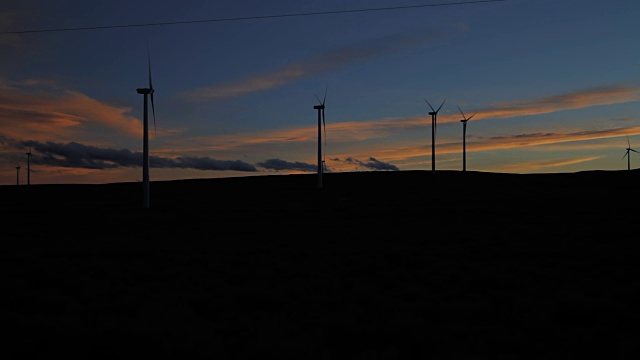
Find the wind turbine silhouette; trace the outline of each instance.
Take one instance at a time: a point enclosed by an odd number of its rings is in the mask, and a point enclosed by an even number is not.
[[[318,110],[318,152],[317,156],[318,158],[317,162],[318,174],[318,188],[323,188],[323,177],[325,161],[324,158],[324,154],[322,144],[322,129],[324,124],[325,140],[326,144],[326,135],[325,112],[325,106],[327,91],[327,87],[322,102],[316,94],[316,97],[319,103],[320,104],[313,106],[314,109]]]
[[[154,131],[155,129],[155,122],[154,91],[152,83],[150,55],[147,48],[148,58],[148,72],[149,88],[137,88],[137,94],[144,94],[144,104],[143,127],[143,208],[149,208],[149,164],[149,160],[148,111],[148,95],[150,95],[154,124]]]
[[[628,163],[628,170],[631,170],[630,165],[630,151],[634,151],[633,152],[639,153],[639,152],[635,150],[630,147],[630,143],[627,135],[628,147],[627,149],[626,147],[626,152],[622,159],[624,159],[624,157],[627,157]]]
[[[30,185],[30,159],[32,154],[31,152],[31,148],[28,149],[30,150],[26,153],[27,157],[27,185]]]
[[[17,173],[17,181],[16,185],[19,185],[20,183],[19,179],[20,169],[20,165],[18,162],[16,167]]]
[[[437,110],[434,109],[429,102],[425,99],[425,100],[431,109],[432,111],[428,113],[428,114],[432,116],[432,172],[434,175],[436,170],[435,163],[435,140],[436,136],[437,120],[437,115],[440,110],[445,102],[447,100],[445,99]]]
[[[468,118],[466,118],[466,117],[458,105],[458,108],[463,118],[464,119],[460,120],[463,124],[463,172],[466,172],[466,133],[467,121],[471,119],[472,117],[476,115],[475,113]]]

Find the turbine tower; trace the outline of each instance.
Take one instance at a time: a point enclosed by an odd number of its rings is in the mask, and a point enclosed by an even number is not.
[[[463,118],[464,119],[460,120],[463,124],[463,172],[466,172],[466,133],[467,121],[471,119],[472,117],[476,115],[475,113],[468,118],[467,119],[458,105],[458,108]]]
[[[623,158],[624,160],[624,157],[627,157],[628,163],[628,170],[631,170],[630,163],[630,151],[632,151],[638,153],[640,153],[639,152],[635,150],[630,147],[630,143],[627,135],[628,147],[627,149],[626,147],[626,152]]]
[[[153,114],[154,128],[155,130],[155,117],[154,96],[153,98],[154,90],[152,85],[150,56],[148,51],[148,74],[149,88],[137,88],[137,94],[144,94],[144,104],[143,127],[143,208],[149,208],[149,189],[150,185],[149,182],[149,150],[148,127],[148,95],[150,95]]]
[[[428,114],[432,116],[432,172],[434,175],[436,170],[435,163],[435,140],[436,136],[437,120],[437,115],[446,100],[447,99],[445,99],[437,110],[434,110],[434,109],[429,102],[425,99],[425,100],[431,109],[432,111],[428,113]]]
[[[19,179],[20,169],[20,164],[18,163],[16,167],[17,173],[17,179],[16,177],[17,182],[16,185],[19,185],[20,183]]]
[[[318,151],[317,156],[318,188],[322,188],[323,186],[324,160],[324,156],[322,144],[322,125],[325,125],[325,104],[327,92],[327,89],[325,89],[324,99],[321,102],[317,95],[315,96],[320,104],[313,106],[314,109],[318,110]],[[326,140],[326,126],[325,129],[325,142]]]
[[[26,153],[27,157],[27,185],[30,185],[30,159],[32,154],[31,152],[31,148],[28,149],[30,150]]]

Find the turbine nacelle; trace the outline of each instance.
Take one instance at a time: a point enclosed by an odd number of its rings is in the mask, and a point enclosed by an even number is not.
[[[446,101],[446,98],[438,108],[436,111],[431,104],[425,99],[424,99],[425,101],[431,109],[432,111],[427,114],[434,116],[432,115],[437,115],[437,114],[440,110]]]
[[[145,95],[153,93],[154,91],[153,89],[145,88],[137,88],[136,90],[138,94],[145,94]]]
[[[623,159],[632,151],[638,153],[639,153],[639,152],[635,150],[630,147],[630,142],[628,136],[627,137],[628,147],[624,150],[626,150],[625,156],[624,154]]]
[[[458,105],[458,108],[463,118],[463,119],[459,121],[464,122],[465,122],[469,120],[475,116],[477,114],[475,113],[469,117],[467,118],[462,111]]]

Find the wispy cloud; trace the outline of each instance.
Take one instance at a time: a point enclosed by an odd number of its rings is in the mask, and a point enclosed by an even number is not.
[[[201,101],[219,98],[235,97],[254,92],[267,90],[285,85],[296,81],[300,79],[346,66],[350,64],[366,61],[377,57],[402,51],[427,42],[428,37],[410,37],[397,35],[367,43],[359,44],[318,55],[267,73],[259,74],[223,84],[200,88],[181,94],[183,98],[193,101]]]
[[[102,127],[106,127],[121,134],[134,137],[142,136],[142,128],[140,120],[127,114],[133,109],[108,104],[92,98],[84,94],[61,87],[54,84],[38,81],[30,80],[19,83],[11,83],[0,81],[0,126],[4,135],[8,137],[39,140],[45,140],[55,133],[58,139],[73,139],[79,132]]]
[[[528,162],[524,162],[516,164],[501,166],[490,169],[488,171],[501,172],[530,172],[545,169],[551,169],[581,163],[597,160],[606,157],[604,156],[586,156],[588,157],[583,157],[568,159],[561,159],[545,160]]]
[[[523,100],[500,104],[493,108],[465,112],[468,116],[477,112],[472,121],[525,116],[567,110],[573,110],[593,106],[621,103],[640,100],[640,89],[620,86],[609,86],[529,100]],[[326,124],[327,138],[331,143],[353,143],[368,140],[385,139],[423,127],[429,127],[431,123],[430,116],[414,116],[377,119],[357,122],[351,121]],[[218,150],[229,150],[264,144],[278,144],[317,141],[317,126],[308,126],[220,136],[191,138],[190,144],[202,144],[206,148]],[[635,126],[617,129],[585,131],[567,134],[544,133],[515,135],[501,140],[497,137],[487,141],[468,142],[469,147],[477,146],[476,150],[491,148],[543,144],[559,142],[586,140],[604,137],[614,137],[623,134],[631,135],[639,133]],[[405,144],[401,144],[389,150],[381,149],[381,154],[405,152],[405,154],[418,153],[422,155],[431,151],[428,147],[410,147]],[[447,114],[438,116],[438,123],[459,122],[461,115]],[[438,147],[447,152],[445,144]]]
[[[490,107],[468,111],[468,113],[477,113],[473,121],[492,119],[510,118],[550,113],[560,111],[580,109],[595,106],[615,104],[637,101],[640,101],[640,89],[635,87],[616,85],[610,85],[576,91],[568,93],[549,96],[535,99],[516,101],[505,103],[499,103]],[[455,122],[460,120],[460,115],[455,114],[438,117],[439,122]]]
[[[511,136],[502,137],[481,138],[477,141],[468,142],[467,147],[475,151],[490,150],[505,148],[554,144],[581,141],[594,140],[627,136],[640,134],[640,125],[633,127],[628,127],[599,130],[592,130],[563,133],[552,132],[544,133],[516,134]]]
[[[630,127],[587,131],[569,132],[565,133],[559,132],[537,133],[515,134],[510,136],[492,137],[483,138],[477,137],[467,141],[467,153],[474,153],[482,151],[504,150],[517,148],[554,145],[603,139],[621,137],[640,134],[640,126],[636,127]],[[376,151],[377,157],[392,162],[405,162],[411,159],[426,157],[431,155],[431,148],[429,144],[421,144],[421,145],[390,147]],[[456,154],[461,152],[461,142],[439,143],[437,150],[439,155]],[[582,146],[585,149],[591,149],[595,146],[590,144]]]

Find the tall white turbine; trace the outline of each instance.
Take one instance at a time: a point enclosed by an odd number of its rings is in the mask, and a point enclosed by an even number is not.
[[[432,172],[434,175],[436,170],[435,161],[435,144],[436,140],[437,120],[437,115],[440,110],[444,104],[446,100],[447,99],[445,99],[437,110],[434,109],[429,102],[425,99],[425,100],[431,109],[432,111],[428,113],[428,114],[432,116]]]
[[[624,157],[627,157],[628,163],[628,170],[631,170],[630,163],[630,151],[632,151],[637,153],[639,152],[635,150],[630,147],[630,143],[627,135],[628,146],[626,150],[626,152],[623,158],[624,160]]]
[[[21,168],[19,163],[18,162],[16,168],[17,172],[16,185],[19,185],[20,183],[19,177],[20,173],[20,168]]]
[[[322,144],[322,133],[323,125],[325,125],[325,104],[327,92],[326,88],[324,97],[321,102],[317,95],[315,96],[320,104],[313,106],[314,109],[318,110],[318,147],[317,160],[318,184],[318,188],[322,188],[323,186],[324,160],[324,156]],[[325,128],[325,142],[326,140],[326,126]]]
[[[150,208],[149,191],[150,184],[149,173],[149,158],[148,113],[148,95],[150,95],[154,124],[154,130],[155,128],[155,117],[154,96],[153,98],[154,91],[152,83],[151,70],[151,65],[149,53],[148,54],[148,72],[149,88],[137,88],[137,94],[144,94],[144,104],[143,127],[143,208]]]
[[[27,157],[27,185],[30,185],[30,159],[32,155],[31,150],[31,148],[28,149],[30,150],[26,153]]]
[[[458,105],[458,108],[463,118],[464,119],[460,120],[463,124],[463,172],[466,172],[466,133],[467,121],[474,117],[476,115],[475,113],[468,118],[467,119]]]

